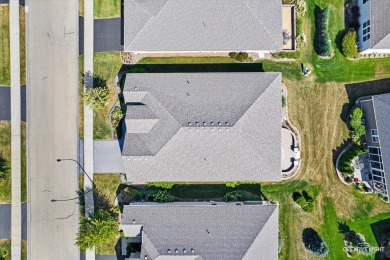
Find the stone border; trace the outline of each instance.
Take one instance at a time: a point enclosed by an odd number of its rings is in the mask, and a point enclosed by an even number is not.
[[[300,133],[296,127],[290,122],[288,115],[288,93],[286,85],[283,84],[282,87],[283,92],[285,97],[285,101],[286,103],[285,108],[281,108],[286,110],[285,115],[282,119],[287,125],[290,129],[288,130],[292,131],[295,136],[296,140],[296,145],[299,149],[300,152],[302,152],[301,138]],[[301,162],[302,160],[302,156],[299,160],[297,167],[293,167],[293,171],[295,168],[295,172],[289,176],[285,177],[283,177],[284,172],[281,172],[282,177],[282,181],[291,179],[297,175],[301,167]]]
[[[353,143],[349,143],[351,144],[347,144],[349,145],[343,149],[338,156],[335,163],[336,172],[339,178],[342,183],[349,186],[353,184],[353,182],[351,183],[347,183],[342,176],[341,172],[339,171],[338,166],[339,160],[344,153],[350,149],[353,145]]]

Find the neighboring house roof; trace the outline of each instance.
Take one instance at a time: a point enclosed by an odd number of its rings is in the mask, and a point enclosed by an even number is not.
[[[121,224],[121,228],[133,225],[142,225],[142,236],[141,259],[146,255],[149,259],[176,259],[171,256],[182,256],[178,259],[227,260],[243,259],[251,260],[260,258],[269,260],[278,259],[278,205],[243,204],[239,205],[232,203],[218,203],[218,205],[211,205],[211,203],[182,203],[178,202],[165,204],[151,203],[141,203],[125,205]],[[182,258],[185,254],[189,258]]]
[[[390,49],[390,0],[371,0],[371,30],[371,49]]]
[[[176,0],[124,0],[124,47],[125,51],[200,51],[230,51],[253,50],[270,50],[281,51],[283,47],[282,30],[282,2],[278,0],[188,0],[184,1]]]
[[[373,96],[373,103],[375,111],[375,116],[378,133],[379,137],[379,141],[381,149],[382,161],[385,173],[385,179],[387,192],[389,193],[390,187],[390,112],[389,114],[390,108],[390,94],[386,94],[380,95]]]
[[[123,93],[127,104],[126,125],[122,151],[124,167],[130,181],[137,183],[156,181],[275,181],[281,180],[281,73],[244,73],[137,73],[127,74]]]

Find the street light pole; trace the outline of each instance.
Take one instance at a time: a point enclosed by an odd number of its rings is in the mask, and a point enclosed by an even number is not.
[[[77,160],[71,159],[57,159],[57,162],[66,161],[72,161],[78,164],[78,165],[82,170],[83,172],[88,178],[91,181],[92,185],[92,189],[91,189],[79,196],[74,198],[61,200],[53,199],[52,198],[51,202],[64,201],[69,201],[78,199],[88,193],[92,191],[96,188],[96,186],[93,181],[89,176],[81,165]]]

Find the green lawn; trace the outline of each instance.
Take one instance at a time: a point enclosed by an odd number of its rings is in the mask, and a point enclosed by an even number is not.
[[[115,102],[116,98],[116,93],[113,86],[114,82],[114,77],[119,71],[122,66],[122,63],[120,59],[119,52],[107,52],[103,53],[94,53],[94,74],[98,75],[107,81],[107,85],[110,91],[110,100],[109,104],[102,109],[98,111],[94,112],[94,139],[111,139],[111,131],[108,118],[109,111]]]
[[[98,190],[108,198],[112,206],[114,206],[114,202],[116,197],[116,192],[118,188],[121,183],[120,174],[95,174],[94,177],[94,183],[95,183]]]
[[[3,260],[10,260],[12,259],[11,254],[11,240],[0,240],[0,259]],[[22,251],[21,258],[22,260],[26,260],[27,258],[27,241],[23,240],[22,241]],[[7,251],[7,253],[8,253],[6,257],[1,258],[1,254],[5,251]]]
[[[0,7],[0,40],[1,38],[0,45],[0,85],[9,85],[10,83],[10,43],[9,20],[9,9],[8,5],[1,4]]]
[[[0,179],[0,203],[10,203],[11,199],[11,171],[10,167],[11,163],[10,164],[11,156],[11,126],[10,121],[0,121],[0,156],[5,160],[5,164],[9,167],[9,169],[6,174],[4,179]]]
[[[121,13],[121,0],[94,0],[94,18],[105,18],[120,17]]]

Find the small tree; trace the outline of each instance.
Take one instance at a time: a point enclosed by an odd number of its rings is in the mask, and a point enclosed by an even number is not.
[[[88,105],[91,109],[95,110],[98,110],[102,108],[106,105],[107,105],[109,96],[109,92],[108,88],[104,87],[106,88],[91,88],[86,90],[83,95],[83,100],[87,106]]]
[[[357,34],[356,31],[352,30],[351,30],[347,32],[343,38],[342,43],[342,51],[345,57],[346,56],[348,58],[357,58],[358,56],[358,49],[356,45],[357,38]]]
[[[76,245],[80,247],[80,250],[84,252],[88,249],[94,246],[98,246],[103,245],[110,241],[118,235],[118,223],[116,219],[108,212],[100,208],[95,214],[90,216],[90,218],[82,218],[76,240]]]
[[[116,106],[112,113],[112,118],[116,120],[118,120],[122,119],[124,115],[120,107],[118,106]]]
[[[357,107],[352,111],[351,118],[349,121],[349,123],[353,131],[351,134],[352,141],[357,145],[360,145],[360,137],[366,133],[366,129],[364,125],[362,125],[363,111],[361,108]]]
[[[307,228],[303,230],[302,237],[303,242],[306,249],[310,252],[317,256],[321,257],[325,257],[329,254],[329,250],[326,244],[314,229],[310,228]]]

